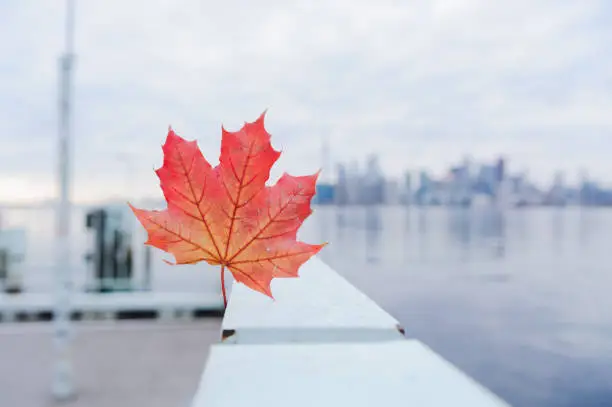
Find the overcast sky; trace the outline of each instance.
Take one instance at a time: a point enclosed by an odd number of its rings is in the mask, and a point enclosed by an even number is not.
[[[571,181],[582,167],[594,178],[612,182],[612,1],[558,0],[330,1],[167,1],[77,0],[74,138],[75,199],[89,201],[114,195],[161,196],[153,169],[161,165],[161,146],[169,125],[187,139],[197,139],[206,157],[217,163],[221,123],[233,131],[268,108],[267,123],[275,147],[284,149],[272,177],[285,170],[296,175],[314,172],[321,166],[321,138],[329,136],[332,162],[363,158],[371,152],[379,153],[385,173],[398,176],[406,169],[426,168],[438,174],[467,153],[477,160],[491,160],[504,153],[512,171],[526,171],[539,183],[550,180],[555,169],[564,168]],[[4,129],[0,134],[0,202],[49,197],[56,192],[58,58],[63,48],[64,1],[6,0],[0,4],[0,116]]]

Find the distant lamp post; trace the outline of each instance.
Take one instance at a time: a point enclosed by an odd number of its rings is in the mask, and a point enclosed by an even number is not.
[[[70,266],[70,229],[71,199],[70,195],[71,177],[70,146],[71,78],[74,59],[73,48],[74,16],[74,0],[66,0],[65,51],[60,59],[59,136],[58,173],[58,190],[59,198],[57,204],[56,257],[57,295],[54,316],[54,341],[56,353],[52,391],[54,397],[59,400],[65,400],[75,396],[75,391],[70,353],[71,337],[71,303],[72,282]]]

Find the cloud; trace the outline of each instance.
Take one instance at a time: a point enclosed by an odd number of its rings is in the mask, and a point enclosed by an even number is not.
[[[77,2],[74,110],[75,199],[91,200],[118,195],[160,195],[152,168],[161,162],[161,145],[169,124],[186,138],[196,138],[210,161],[217,160],[221,123],[233,130],[268,108],[267,123],[275,145],[285,151],[274,172],[311,173],[321,165],[321,137],[329,137],[333,161],[359,159],[372,152],[380,154],[384,171],[397,176],[405,169],[429,168],[438,172],[467,153],[479,159],[493,159],[498,154],[509,156],[511,169],[529,168],[538,181],[546,180],[557,167],[576,172],[582,166],[603,180],[612,170],[606,153],[612,145],[612,57],[607,48],[612,39],[612,11],[605,1],[519,0],[502,4],[481,0],[387,2],[343,1],[288,2],[269,0],[255,3],[235,0],[214,4],[202,1],[93,1]],[[0,19],[7,34],[0,38],[0,49],[6,61],[0,68],[0,118],[6,129],[0,136],[0,178],[33,180],[28,187],[3,189],[0,200],[17,200],[38,195],[27,189],[36,188],[43,195],[52,193],[56,170],[58,61],[63,45],[63,2],[5,1]]]

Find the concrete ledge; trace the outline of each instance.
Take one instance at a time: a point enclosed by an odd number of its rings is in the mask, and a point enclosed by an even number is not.
[[[302,342],[353,342],[399,340],[403,339],[403,330],[397,320],[383,310],[372,300],[349,283],[319,259],[315,257],[304,264],[300,270],[300,278],[275,279],[272,283],[272,290],[275,301],[240,284],[234,283],[226,314],[222,326],[222,338],[225,343],[235,343],[242,344]]]
[[[413,340],[358,344],[342,344],[234,345],[212,345],[205,371],[191,407],[284,407],[341,406],[362,407],[403,405],[408,406],[460,406],[479,407],[508,406],[504,402],[452,366],[420,342]]]

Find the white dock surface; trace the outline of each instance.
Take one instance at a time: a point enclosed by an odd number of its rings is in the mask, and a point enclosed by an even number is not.
[[[421,343],[413,340],[358,344],[339,344],[239,345],[212,345],[208,362],[192,407],[248,407],[252,406],[281,407],[329,407],[346,406],[357,407],[390,406],[446,407],[457,406],[481,407],[508,406],[504,402],[458,370]]]
[[[222,327],[224,331],[225,342],[243,344],[301,342],[355,342],[393,340],[402,339],[398,321],[319,259],[314,257],[302,266],[299,278],[273,279],[272,286],[273,300],[240,284],[233,284],[232,293]]]
[[[400,333],[395,319],[317,258],[312,258],[300,269],[300,279],[276,279],[271,286],[275,301],[235,283],[223,324],[223,342],[213,346],[191,407],[249,407],[253,406],[332,407],[343,406],[358,407],[402,405],[424,407],[508,407],[506,403],[417,340],[408,340]]]

